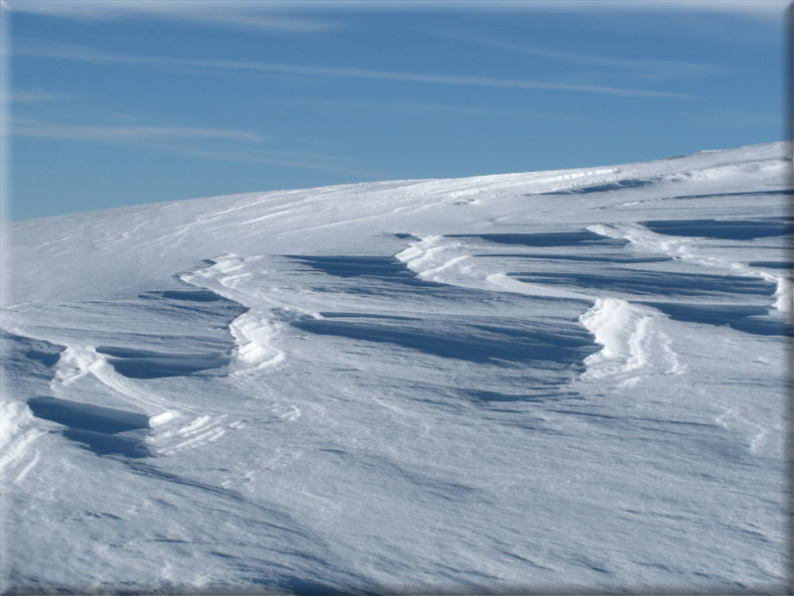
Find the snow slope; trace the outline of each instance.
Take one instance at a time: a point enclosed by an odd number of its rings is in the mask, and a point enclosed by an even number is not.
[[[790,146],[776,143],[619,166],[445,180],[399,181],[208,198],[25,221],[4,228],[12,250],[3,269],[2,349],[3,381],[0,417],[2,488],[2,586],[8,592],[217,591],[223,590],[309,594],[547,591],[782,593],[790,590],[788,448],[792,288]]]

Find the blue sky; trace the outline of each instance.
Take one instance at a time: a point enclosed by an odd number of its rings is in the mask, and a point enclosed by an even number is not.
[[[282,2],[7,0],[3,2],[5,60],[11,67],[3,88],[3,128],[10,151],[10,218],[21,219],[167,200],[390,179],[456,177],[615,164],[783,139],[784,1],[692,0],[485,2],[428,1]]]

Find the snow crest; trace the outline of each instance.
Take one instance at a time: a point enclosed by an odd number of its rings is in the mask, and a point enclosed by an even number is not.
[[[248,371],[272,367],[284,361],[286,354],[275,346],[275,339],[278,334],[279,322],[268,315],[268,311],[259,306],[264,300],[251,299],[255,297],[238,288],[242,283],[251,279],[254,275],[246,269],[246,261],[237,255],[231,253],[207,260],[208,266],[180,275],[181,280],[192,285],[215,292],[219,295],[247,306],[248,310],[231,322],[229,329],[237,344],[234,353],[236,368],[233,374],[244,374]],[[266,305],[270,301],[264,299]]]
[[[28,473],[36,464],[39,458],[39,452],[31,447],[35,441],[45,433],[39,429],[31,428],[33,418],[29,409],[23,404],[19,402],[0,401],[0,478],[5,480],[10,477],[12,482],[16,484],[22,481]]]
[[[595,337],[595,341],[603,347],[600,351],[589,356],[585,361],[588,370],[580,377],[586,381],[613,377],[621,386],[631,386],[639,382],[643,377],[653,374],[682,374],[686,369],[673,349],[670,338],[659,328],[659,320],[664,317],[658,311],[617,298],[599,298],[593,307],[582,315],[579,320]]]
[[[638,222],[622,224],[598,224],[587,227],[593,232],[609,238],[628,240],[631,244],[641,250],[663,254],[675,259],[714,269],[728,271],[739,276],[759,278],[775,286],[775,301],[770,305],[770,309],[789,314],[792,308],[792,278],[785,274],[775,274],[749,266],[743,262],[731,260],[721,256],[710,254],[708,245],[691,238],[664,235],[654,232]]]

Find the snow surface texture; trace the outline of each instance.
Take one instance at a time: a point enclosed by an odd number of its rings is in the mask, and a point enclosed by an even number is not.
[[[389,182],[209,198],[18,222],[7,228],[13,252],[4,273],[2,357],[4,371],[0,418],[2,482],[2,582],[6,591],[254,591],[291,593],[576,592],[786,592],[789,588],[786,438],[791,353],[790,146],[778,143],[612,167],[457,179]]]

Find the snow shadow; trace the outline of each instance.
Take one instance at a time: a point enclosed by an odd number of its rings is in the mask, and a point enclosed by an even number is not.
[[[253,583],[260,583],[265,587],[272,589],[275,584],[278,588],[278,592],[273,592],[267,591],[262,594],[283,594],[291,596],[379,596],[390,593],[388,591],[384,592],[360,587],[338,587],[325,584],[320,581],[289,576],[283,576],[274,581],[269,579]],[[230,592],[227,596],[232,596]]]
[[[572,399],[582,399],[582,395],[575,391],[549,391],[547,387],[547,391],[539,391],[535,393],[523,393],[519,394],[507,393],[489,390],[470,389],[464,392],[467,396],[479,402],[494,403],[517,402],[542,403],[557,402]]]
[[[150,454],[140,436],[118,436],[128,432],[149,428],[149,417],[143,414],[49,397],[39,397],[28,400],[27,404],[35,416],[68,427],[62,433],[66,438],[82,444],[86,448],[98,455],[116,454],[132,458],[148,457]]]
[[[519,245],[534,247],[572,247],[605,246],[619,247],[628,244],[627,240],[606,237],[588,230],[580,230],[573,232],[556,232],[534,233],[530,234],[522,233],[474,234],[454,234],[445,236],[449,238],[478,238],[485,241],[502,244]]]
[[[146,415],[128,411],[115,409],[50,397],[39,397],[28,400],[28,405],[35,416],[75,429],[89,430],[107,434],[114,434],[142,428],[149,428],[149,419]]]
[[[558,191],[547,192],[542,194],[551,195],[559,195],[582,194],[598,193],[609,192],[618,190],[644,188],[655,184],[659,180],[651,179],[626,179],[609,183],[583,187],[579,187]]]
[[[510,276],[527,283],[546,284],[558,286],[568,286],[590,290],[618,292],[629,295],[699,296],[744,294],[749,295],[772,296],[776,291],[776,285],[763,279],[730,275],[680,273],[667,271],[653,271],[615,268],[606,273],[562,272],[539,272],[531,271],[509,273]]]
[[[2,362],[3,374],[11,376],[20,375],[27,377],[37,377],[43,379],[51,379],[53,375],[53,369],[65,347],[45,341],[25,337],[9,332],[3,331],[0,335],[0,362]]]
[[[702,304],[643,302],[647,305],[657,309],[666,314],[671,318],[683,322],[691,322],[719,326],[726,325],[736,330],[755,335],[791,337],[794,333],[794,329],[790,323],[769,317],[765,307],[745,305]]]
[[[198,289],[151,291],[140,294],[139,298],[149,301],[147,305],[155,310],[158,314],[165,315],[179,312],[181,317],[186,310],[196,317],[204,317],[216,319],[223,325],[227,325],[234,319],[247,311],[246,307],[217,293],[210,290]]]
[[[304,264],[315,270],[334,276],[342,278],[362,277],[397,283],[417,287],[438,287],[439,284],[420,279],[403,262],[392,256],[362,256],[340,255],[283,255],[286,257]]]
[[[794,270],[794,261],[752,261],[747,264],[752,267],[766,268],[781,269],[785,269],[790,271]]]
[[[230,324],[238,317],[248,311],[248,308],[213,291],[212,290],[188,288],[146,292],[139,295],[139,300],[134,302],[128,318],[130,328],[125,330],[124,336],[135,341],[134,347],[111,345],[100,345],[95,349],[99,353],[108,356],[107,360],[117,373],[132,379],[152,379],[193,374],[223,368],[231,362],[231,353],[236,344],[229,330]]]
[[[560,329],[556,332],[489,325],[462,325],[452,326],[426,321],[417,325],[389,325],[355,321],[312,319],[292,321],[292,325],[302,330],[321,335],[328,335],[371,342],[390,344],[435,356],[478,363],[502,365],[509,363],[542,363],[540,368],[561,369],[581,364],[588,355],[597,350],[591,335],[572,323],[569,330]]]
[[[783,236],[792,234],[792,220],[783,216],[750,220],[722,220],[706,219],[684,220],[661,220],[640,222],[651,231],[660,234],[687,237],[701,237],[724,240],[751,240],[759,238]]]
[[[741,192],[733,192],[689,195],[680,195],[669,198],[673,199],[699,199],[723,197],[743,197],[766,196],[791,196],[794,192],[790,189],[782,189],[780,190],[757,191]]]
[[[231,357],[222,353],[196,354],[168,353],[108,346],[98,346],[96,352],[110,356],[108,363],[120,374],[128,378],[141,379],[148,379],[187,375],[193,373],[220,368],[226,365],[231,361]]]
[[[179,300],[193,302],[233,302],[216,293],[209,290],[167,290],[165,291],[151,291],[141,295],[142,298],[160,298],[170,300]]]
[[[417,321],[422,319],[415,317],[397,315],[388,315],[368,313],[352,312],[338,312],[322,311],[318,313],[324,318],[358,318],[375,319],[396,320]]]
[[[69,429],[62,432],[63,436],[82,445],[87,449],[99,456],[112,455],[119,455],[133,459],[146,458],[152,455],[142,440],[134,437],[111,435],[84,430]]]
[[[478,258],[518,258],[530,260],[553,260],[583,262],[635,264],[640,264],[672,261],[672,257],[662,256],[648,256],[648,257],[619,254],[608,254],[595,256],[591,255],[545,254],[511,253],[487,253],[474,255]]]

